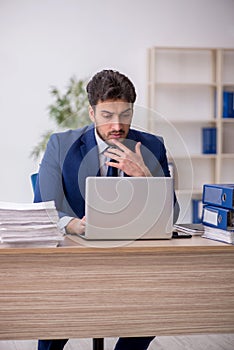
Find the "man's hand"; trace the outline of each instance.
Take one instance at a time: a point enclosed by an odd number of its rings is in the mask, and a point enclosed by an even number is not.
[[[105,156],[115,160],[117,162],[106,162],[107,166],[112,166],[121,170],[129,176],[136,177],[151,177],[152,175],[148,169],[145,164],[140,150],[141,142],[138,142],[135,147],[135,152],[133,152],[120,142],[114,139],[111,142],[119,148],[109,148],[104,154]]]
[[[69,234],[81,234],[85,232],[85,228],[86,220],[85,216],[81,219],[75,218],[70,221],[67,225],[66,228],[66,232]]]

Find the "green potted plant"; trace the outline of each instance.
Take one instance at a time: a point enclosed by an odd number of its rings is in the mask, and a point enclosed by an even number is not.
[[[81,127],[90,123],[88,112],[88,108],[89,104],[86,91],[86,80],[79,80],[78,81],[76,77],[72,77],[64,93],[60,92],[55,86],[51,88],[50,92],[55,102],[48,106],[49,113],[49,117],[55,122],[55,127],[56,131],[62,131],[68,129],[75,129]],[[42,134],[41,139],[37,145],[33,149],[30,155],[33,159],[38,159],[45,150],[48,141],[50,137],[54,130],[49,130]]]

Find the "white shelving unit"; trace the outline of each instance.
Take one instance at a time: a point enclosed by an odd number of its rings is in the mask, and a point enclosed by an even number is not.
[[[234,48],[229,49],[215,48],[173,48],[153,47],[148,50],[148,61],[147,65],[148,71],[148,129],[155,134],[163,136],[168,153],[169,159],[174,165],[175,188],[181,208],[179,222],[192,222],[191,198],[200,199],[202,195],[203,183],[234,183],[234,118],[223,118],[223,90],[229,90],[234,91]],[[202,131],[203,127],[216,127],[217,137],[217,154],[202,154]]]

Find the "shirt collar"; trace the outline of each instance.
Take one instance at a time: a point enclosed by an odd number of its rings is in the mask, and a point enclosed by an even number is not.
[[[96,127],[94,132],[95,134],[95,138],[97,143],[98,149],[99,154],[102,154],[109,146],[106,142],[101,139],[97,132]]]

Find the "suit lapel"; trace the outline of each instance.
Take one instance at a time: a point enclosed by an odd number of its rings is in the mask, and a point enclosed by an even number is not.
[[[97,143],[96,142],[94,132],[94,127],[92,124],[82,136],[80,142],[80,151],[82,159],[82,161],[80,165],[80,168],[82,168],[82,172],[88,176],[97,176],[99,172],[99,160]]]
[[[80,219],[85,215],[85,181],[88,176],[96,176],[100,175],[99,170],[99,160],[97,147],[94,135],[94,128],[91,124],[82,136],[75,141],[70,148],[64,161],[63,168],[63,181],[64,193],[67,200],[72,209]]]

